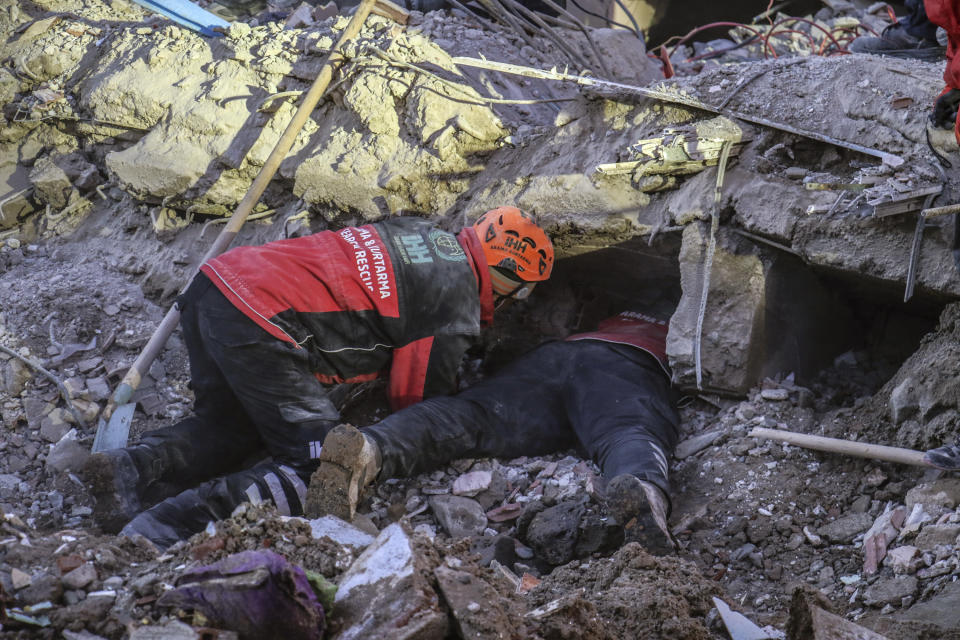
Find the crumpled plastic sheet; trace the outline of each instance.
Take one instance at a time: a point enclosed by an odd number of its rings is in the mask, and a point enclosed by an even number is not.
[[[283,556],[268,550],[238,552],[213,564],[189,570],[177,580],[176,588],[164,594],[157,604],[201,612],[208,620],[207,625],[237,632],[242,639],[296,638],[300,640],[322,640],[325,623],[324,610],[313,590],[303,569],[288,562]]]

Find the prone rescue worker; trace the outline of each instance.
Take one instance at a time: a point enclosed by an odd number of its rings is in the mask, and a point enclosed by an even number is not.
[[[229,515],[242,502],[272,500],[281,514],[299,515],[325,436],[341,419],[328,391],[330,384],[367,381],[389,372],[388,393],[392,408],[401,409],[427,397],[453,392],[463,353],[484,327],[492,323],[495,306],[510,298],[525,298],[536,284],[550,277],[554,256],[551,241],[530,215],[512,207],[499,207],[454,235],[416,217],[396,217],[372,224],[233,249],[207,262],[178,301],[195,397],[193,415],[173,425],[146,433],[135,446],[93,454],[84,470],[96,502],[93,515],[106,531],[142,535],[164,548]],[[250,457],[270,457],[244,469]]]
[[[541,345],[488,378],[454,396],[432,398],[395,413],[376,424],[361,430],[346,424],[335,427],[324,441],[319,467],[311,480],[305,513],[311,517],[329,513],[346,520],[352,519],[364,487],[372,482],[424,473],[459,458],[536,456],[581,445],[609,480],[606,491],[608,506],[621,525],[637,517],[653,546],[676,547],[667,527],[670,510],[668,464],[678,439],[679,417],[675,408],[665,350],[667,323],[638,313],[626,311],[601,323],[596,331]]]

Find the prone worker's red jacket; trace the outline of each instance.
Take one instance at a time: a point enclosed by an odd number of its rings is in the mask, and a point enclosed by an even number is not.
[[[324,383],[367,381],[389,371],[389,394],[392,408],[399,409],[431,396],[454,392],[457,372],[462,356],[482,327],[493,322],[493,297],[487,266],[479,240],[471,227],[455,236],[415,217],[399,217],[368,225],[321,232],[308,236],[233,249],[205,263],[200,269],[232,303],[273,337],[309,351],[314,374]]]
[[[666,340],[669,328],[668,322],[634,311],[625,311],[600,322],[596,330],[591,332],[576,334],[567,337],[566,341],[592,340],[629,345],[642,350],[654,357],[669,380],[671,376],[666,351]]]
[[[948,34],[947,63],[944,75],[944,80],[948,88],[960,90],[960,3],[956,0],[924,0],[924,7],[930,21],[944,28]],[[960,142],[960,128],[958,128],[957,133]]]

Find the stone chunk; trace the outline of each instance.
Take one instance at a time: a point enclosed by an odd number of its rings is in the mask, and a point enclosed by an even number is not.
[[[63,594],[63,586],[59,578],[50,574],[42,574],[32,580],[31,585],[26,587],[17,593],[17,597],[20,602],[28,605],[48,601],[55,603],[59,602]]]
[[[583,516],[583,508],[580,504],[570,501],[546,509],[535,515],[527,528],[526,541],[536,554],[551,564],[559,565],[572,560],[577,541],[580,523]]]
[[[355,640],[373,638],[389,638],[393,640],[440,640],[446,636],[448,624],[446,613],[438,608],[438,597],[423,575],[425,561],[416,549],[408,531],[401,524],[392,524],[383,530],[377,538],[361,555],[340,580],[330,621],[333,640]]]
[[[899,576],[894,578],[880,579],[864,591],[864,603],[870,606],[879,607],[888,604],[899,606],[904,598],[915,594],[918,586],[918,579],[913,576]]]
[[[895,617],[899,621],[907,623],[914,629],[916,625],[929,626],[934,630],[941,630],[940,634],[932,633],[927,637],[948,637],[960,627],[960,582],[948,583],[941,592],[926,601],[915,604],[907,610],[897,613]]]
[[[50,412],[46,417],[41,420],[40,429],[40,435],[49,442],[53,443],[57,442],[69,432],[71,427],[72,417],[67,412],[62,409],[57,408]]]
[[[374,541],[375,537],[361,530],[355,526],[333,516],[328,515],[309,521],[313,538],[318,539],[325,537],[340,545],[348,548],[355,552],[359,552],[367,548]]]
[[[463,496],[442,495],[430,496],[429,503],[431,508],[441,525],[451,537],[456,538],[468,537],[481,534],[487,525],[487,517],[482,507],[477,501]]]
[[[492,481],[492,473],[489,471],[473,471],[459,476],[454,482],[452,488],[452,493],[455,495],[473,497],[489,488]]]
[[[937,545],[954,545],[960,532],[960,524],[930,524],[923,527],[913,543],[921,550],[931,550]]]
[[[921,483],[908,491],[905,498],[905,503],[908,510],[912,509],[915,504],[921,504],[928,508],[932,506],[940,506],[953,510],[960,502],[960,478],[942,478],[930,483]]]
[[[32,581],[30,575],[16,568],[12,568],[10,576],[12,585],[15,590],[19,590],[30,585]]]
[[[61,472],[80,469],[91,453],[88,448],[77,441],[76,429],[70,429],[56,444],[52,445],[46,460],[47,468],[55,472]]]
[[[859,534],[868,530],[874,522],[874,518],[866,513],[854,513],[843,516],[832,522],[820,527],[818,533],[834,543],[850,543]]]
[[[35,192],[39,199],[55,208],[62,208],[66,206],[70,198],[73,186],[67,174],[48,157],[41,157],[37,161],[30,173],[30,179],[33,184]]]
[[[62,581],[65,588],[76,590],[83,589],[97,579],[97,573],[96,569],[92,563],[86,562],[63,576]]]
[[[708,447],[722,435],[722,431],[712,431],[694,436],[679,443],[675,450],[674,455],[679,461],[693,455]]]
[[[884,563],[891,567],[895,574],[914,573],[917,568],[918,548],[914,546],[904,545],[888,551]]]
[[[491,585],[478,577],[469,573],[440,566],[434,572],[445,600],[450,608],[460,637],[481,640],[494,640],[510,637],[511,624],[498,603],[498,595]]]

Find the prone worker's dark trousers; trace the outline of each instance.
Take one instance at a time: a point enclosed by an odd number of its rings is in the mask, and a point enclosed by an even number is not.
[[[308,352],[274,338],[236,309],[204,275],[200,273],[180,299],[181,327],[189,356],[195,413],[175,425],[148,432],[129,450],[141,473],[155,485],[164,488],[168,498],[134,518],[124,529],[126,534],[140,533],[164,547],[203,529],[207,523],[229,517],[234,508],[245,501],[272,501],[284,515],[300,515],[310,476],[317,466],[320,448],[327,432],[339,422],[339,412],[313,373]],[[244,469],[244,464],[259,458],[267,458]]]
[[[677,443],[679,422],[668,377],[652,356],[635,347],[592,340],[547,343],[516,360],[499,372],[455,396],[432,398],[396,413],[363,431],[377,443],[383,456],[380,478],[403,477],[427,471],[459,458],[478,457],[512,457],[540,455],[581,445],[608,479],[627,472],[657,485],[669,495],[668,461]]]

